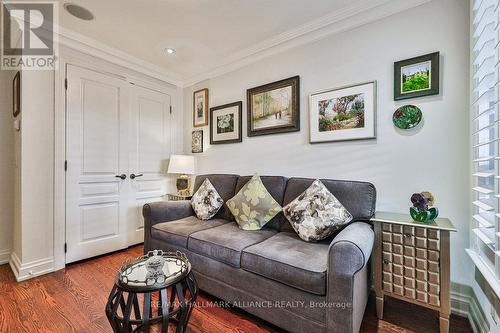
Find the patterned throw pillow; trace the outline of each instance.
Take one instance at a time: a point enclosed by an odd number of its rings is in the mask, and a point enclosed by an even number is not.
[[[191,200],[191,205],[196,214],[199,219],[204,220],[208,220],[215,216],[224,203],[222,199],[207,177],[202,184],[193,196]]]
[[[284,214],[299,237],[305,241],[310,242],[320,241],[328,237],[343,226],[349,223],[353,217],[330,191],[324,185],[320,180],[315,180],[311,186],[298,197],[283,208]]]
[[[240,228],[244,230],[259,230],[276,215],[281,212],[282,208],[269,193],[263,184],[259,176],[255,174],[241,189],[234,197],[227,201],[227,205],[231,212],[234,216]]]

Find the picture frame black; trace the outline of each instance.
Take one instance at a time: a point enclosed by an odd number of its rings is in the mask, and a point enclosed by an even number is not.
[[[427,96],[436,95],[440,94],[440,51],[412,58],[400,61],[394,63],[394,101]],[[403,75],[402,71],[406,68],[410,68],[422,64],[422,66],[427,66],[426,63],[428,63],[430,67],[427,77],[428,83],[428,88],[417,89],[413,90],[404,91],[404,85],[403,81],[406,79]]]
[[[237,101],[239,102],[230,103],[210,108],[210,130],[209,128],[210,136],[210,144],[223,144],[238,143],[242,142],[242,107],[243,101]],[[232,107],[237,107],[237,113],[238,119],[234,125],[238,129],[238,133],[236,138],[232,139],[219,140],[215,138],[214,127],[217,116],[214,115],[215,112],[227,109],[234,108]]]
[[[288,78],[256,87],[247,90],[247,136],[251,137],[256,136],[274,134],[300,131],[300,77],[298,76]],[[291,108],[290,113],[291,120],[289,124],[287,124],[276,126],[272,126],[265,128],[256,128],[254,125],[253,109],[254,111],[253,96],[286,87],[291,87],[291,94],[289,104]]]
[[[21,110],[21,78],[19,70],[15,75],[13,79],[13,117],[15,118],[20,114]]]

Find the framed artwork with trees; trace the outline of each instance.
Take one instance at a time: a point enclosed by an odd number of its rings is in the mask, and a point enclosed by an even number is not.
[[[309,98],[310,104],[310,143],[314,143],[351,140],[370,139],[376,138],[376,81],[327,90],[311,94]]]

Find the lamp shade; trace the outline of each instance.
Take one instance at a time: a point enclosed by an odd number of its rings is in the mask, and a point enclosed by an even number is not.
[[[175,174],[195,174],[194,167],[195,161],[193,156],[185,155],[171,155],[170,157],[168,169],[168,173]]]

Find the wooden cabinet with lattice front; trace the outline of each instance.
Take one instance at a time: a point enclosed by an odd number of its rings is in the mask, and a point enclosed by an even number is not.
[[[377,212],[372,220],[375,231],[374,268],[377,314],[380,320],[383,316],[384,296],[392,297],[436,310],[440,312],[440,333],[449,332],[450,299],[450,231],[457,231],[448,219],[440,218],[426,223],[414,222],[409,215],[392,213]]]

